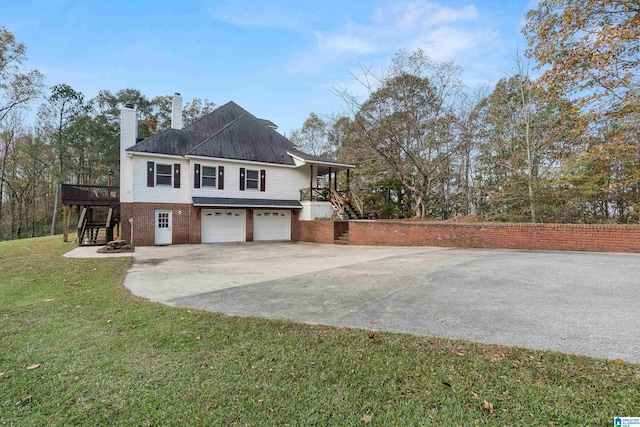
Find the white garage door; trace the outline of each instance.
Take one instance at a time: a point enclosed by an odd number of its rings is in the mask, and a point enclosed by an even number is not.
[[[291,212],[284,210],[254,210],[254,241],[275,240],[291,240]]]
[[[201,243],[226,242],[242,242],[246,241],[246,211],[238,209],[202,209],[201,216]]]

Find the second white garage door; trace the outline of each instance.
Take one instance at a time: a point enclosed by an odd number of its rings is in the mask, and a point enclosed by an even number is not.
[[[201,216],[201,243],[228,242],[242,242],[246,241],[246,211],[239,209],[202,209]]]
[[[253,236],[255,241],[276,240],[291,240],[291,212],[284,210],[254,210],[254,234]]]

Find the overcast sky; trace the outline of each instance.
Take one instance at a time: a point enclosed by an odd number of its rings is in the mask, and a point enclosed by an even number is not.
[[[283,133],[300,126],[311,111],[322,114],[339,113],[343,107],[331,88],[353,84],[348,71],[357,71],[359,64],[382,69],[398,50],[422,49],[436,61],[453,60],[462,67],[466,84],[496,83],[512,65],[516,51],[526,48],[520,29],[525,14],[533,5],[532,0],[422,1],[325,0],[309,1],[148,1],[120,0],[111,1],[1,0],[0,5],[0,23],[27,45],[28,66],[39,68],[46,76],[48,85],[67,83],[90,99],[101,89],[116,91],[126,87],[136,88],[149,97],[179,92],[188,100],[194,97],[207,98],[220,105],[233,100],[255,115],[275,122]]]

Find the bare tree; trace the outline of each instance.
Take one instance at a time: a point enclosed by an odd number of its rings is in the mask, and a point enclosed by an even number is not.
[[[435,63],[422,50],[411,53],[402,51],[397,54],[387,72],[379,75],[366,68],[361,68],[361,77],[351,73],[366,91],[367,99],[362,103],[360,97],[345,89],[335,90],[345,104],[349,114],[353,117],[352,127],[365,147],[373,152],[415,197],[415,217],[425,218],[431,200],[435,197],[434,188],[451,170],[450,163],[459,150],[455,129],[457,118],[457,109],[462,95],[461,69],[451,62]]]

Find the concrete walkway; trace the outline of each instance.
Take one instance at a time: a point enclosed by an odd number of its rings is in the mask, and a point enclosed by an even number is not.
[[[408,247],[366,247],[292,243],[242,243],[137,248],[125,284],[134,294],[170,305],[197,308],[237,315],[290,319],[294,321],[410,333],[573,353],[640,363],[640,262],[640,255],[564,252],[535,252]]]
[[[74,258],[103,258],[126,257],[131,257],[134,252],[113,253],[100,253],[96,251],[102,246],[79,246],[64,254],[63,257]]]

